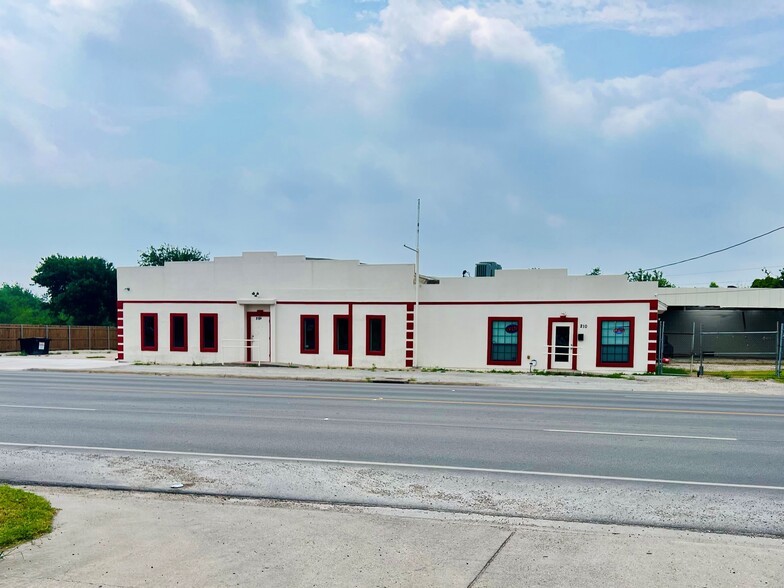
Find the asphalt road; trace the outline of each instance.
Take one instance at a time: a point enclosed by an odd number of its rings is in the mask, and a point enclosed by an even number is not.
[[[333,383],[30,372],[0,373],[0,450],[23,446],[55,446],[59,449],[96,448],[245,456],[372,462],[381,468],[388,464],[445,467],[454,472],[471,469],[522,472],[532,475],[620,479],[734,487],[761,486],[784,495],[784,397],[552,390],[548,391],[371,383]]]

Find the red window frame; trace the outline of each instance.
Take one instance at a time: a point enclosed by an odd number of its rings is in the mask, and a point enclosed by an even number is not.
[[[571,348],[570,352],[572,357],[571,367],[572,371],[577,369],[577,353],[578,331],[578,319],[574,317],[548,317],[548,328],[547,343],[548,347],[547,360],[547,370],[552,369],[552,362],[554,353],[553,326],[559,323],[568,323],[572,324],[572,335]]]
[[[142,351],[158,351],[158,313],[140,313],[140,330],[141,338],[140,343]],[[154,342],[152,346],[145,346],[145,319],[151,317],[153,320],[153,324]]]
[[[200,352],[218,352],[219,330],[218,313],[200,313],[199,325],[200,327]],[[205,345],[205,339],[204,335],[205,331],[204,326],[205,319],[209,319],[207,318],[214,320],[214,345],[209,347]]]
[[[385,356],[386,329],[386,315],[366,315],[366,355],[371,356]],[[370,325],[372,320],[380,320],[381,324],[381,349],[374,351],[370,349]]]
[[[175,352],[186,352],[188,349],[188,315],[185,313],[170,313],[170,351]],[[175,322],[175,318],[183,318],[183,346],[179,347],[176,347],[174,342],[175,338],[174,334],[175,328],[174,326]]]
[[[305,354],[319,354],[319,315],[308,314],[308,315],[300,315],[300,353]],[[314,347],[311,349],[305,349],[305,321],[310,319],[314,320]]]
[[[596,367],[633,367],[634,363],[634,348],[635,326],[635,317],[626,316],[622,317],[612,317],[602,316],[597,318],[597,337],[596,360]],[[601,362],[602,336],[602,323],[606,321],[629,321],[630,326],[629,343],[629,361],[621,363],[615,362]]]
[[[494,317],[488,317],[487,338],[487,365],[522,365],[522,317]],[[508,361],[492,359],[492,329],[494,321],[516,322],[518,326],[518,337],[516,353],[516,359]]]
[[[351,344],[351,323],[349,315],[333,315],[333,354],[338,355],[344,354],[346,355],[350,354]],[[348,332],[347,340],[348,348],[344,350],[338,350],[338,320],[345,320],[347,324]]]

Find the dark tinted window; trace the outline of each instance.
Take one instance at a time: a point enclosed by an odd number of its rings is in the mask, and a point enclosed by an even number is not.
[[[201,351],[217,351],[217,340],[218,336],[217,331],[217,316],[211,314],[201,315]]]
[[[349,321],[347,316],[339,316],[335,317],[334,326],[334,348],[335,352],[349,352]]]
[[[157,350],[157,314],[144,314],[141,316],[142,324],[142,350]]]
[[[367,319],[367,353],[380,355],[384,354],[384,334],[385,321],[384,317],[377,317],[369,316]]]
[[[187,349],[187,316],[182,314],[171,315],[171,350],[183,351]]]
[[[301,316],[301,353],[318,353],[318,316]]]

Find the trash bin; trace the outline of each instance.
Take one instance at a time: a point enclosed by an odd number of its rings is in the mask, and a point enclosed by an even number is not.
[[[19,338],[20,349],[22,353],[29,355],[45,355],[49,353],[50,339],[41,337],[30,337],[28,338]]]

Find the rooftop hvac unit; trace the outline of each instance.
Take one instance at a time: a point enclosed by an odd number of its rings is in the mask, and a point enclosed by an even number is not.
[[[495,275],[496,270],[502,269],[501,265],[495,262],[491,261],[484,261],[476,263],[475,277],[491,277]]]

